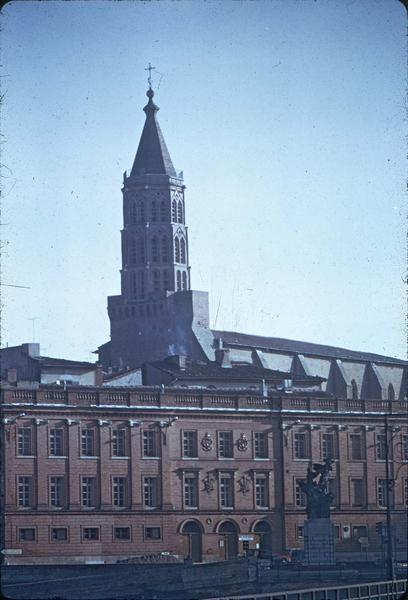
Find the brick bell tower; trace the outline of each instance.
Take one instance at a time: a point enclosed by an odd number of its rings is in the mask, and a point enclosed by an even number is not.
[[[128,367],[136,367],[148,361],[159,360],[173,354],[183,354],[195,359],[214,359],[212,344],[213,338],[209,325],[208,292],[191,291],[188,240],[188,233],[185,221],[185,188],[181,173],[176,173],[157,119],[158,106],[153,101],[154,94],[149,79],[148,101],[144,109],[146,119],[130,176],[125,172],[123,182],[123,228],[121,232],[122,251],[121,294],[108,297],[108,311],[111,328],[111,340],[98,349],[100,361],[105,368],[122,369]]]

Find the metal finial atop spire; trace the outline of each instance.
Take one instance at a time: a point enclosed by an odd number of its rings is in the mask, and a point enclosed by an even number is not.
[[[155,68],[153,65],[152,67],[150,61],[147,68],[144,69],[147,71],[149,71],[149,75],[147,81],[148,81],[149,89],[150,91],[152,88],[152,84],[151,71],[156,69]]]

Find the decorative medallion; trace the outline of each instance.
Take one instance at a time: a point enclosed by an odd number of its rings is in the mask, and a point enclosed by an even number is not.
[[[250,478],[246,475],[244,473],[238,481],[239,491],[240,492],[244,495],[246,495],[250,490]]]
[[[202,482],[204,486],[204,490],[209,494],[214,490],[214,487],[215,479],[208,471],[206,476],[202,481]]]
[[[201,440],[201,445],[204,451],[209,451],[211,450],[213,445],[213,441],[211,437],[208,432],[206,432]]]
[[[248,441],[244,433],[241,433],[240,437],[239,438],[236,443],[238,450],[242,452],[247,450],[248,448]]]

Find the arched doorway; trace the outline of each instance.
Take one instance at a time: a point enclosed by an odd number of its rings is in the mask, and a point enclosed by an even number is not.
[[[185,557],[190,559],[194,562],[202,562],[202,531],[200,527],[197,522],[193,521],[187,521],[183,526],[181,532],[183,536],[185,541],[184,545],[185,551]]]
[[[254,527],[253,531],[259,536],[259,558],[271,559],[272,555],[272,533],[270,524],[266,521],[259,521]]]
[[[221,546],[222,555],[224,560],[231,560],[236,558],[238,554],[238,533],[237,526],[233,522],[229,521],[225,521],[219,526],[218,532],[221,536],[221,540],[220,548]]]

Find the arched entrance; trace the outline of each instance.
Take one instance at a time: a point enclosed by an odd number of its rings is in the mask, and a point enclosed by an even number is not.
[[[259,536],[259,558],[271,559],[272,555],[272,532],[270,524],[266,521],[259,521],[254,527],[253,531]]]
[[[218,532],[221,537],[221,554],[224,560],[231,560],[236,558],[238,554],[238,533],[237,526],[233,522],[229,521],[225,521],[219,526]]]
[[[194,562],[202,562],[202,531],[200,527],[197,522],[193,521],[187,521],[183,526],[181,532],[184,539],[185,557],[190,559]]]

